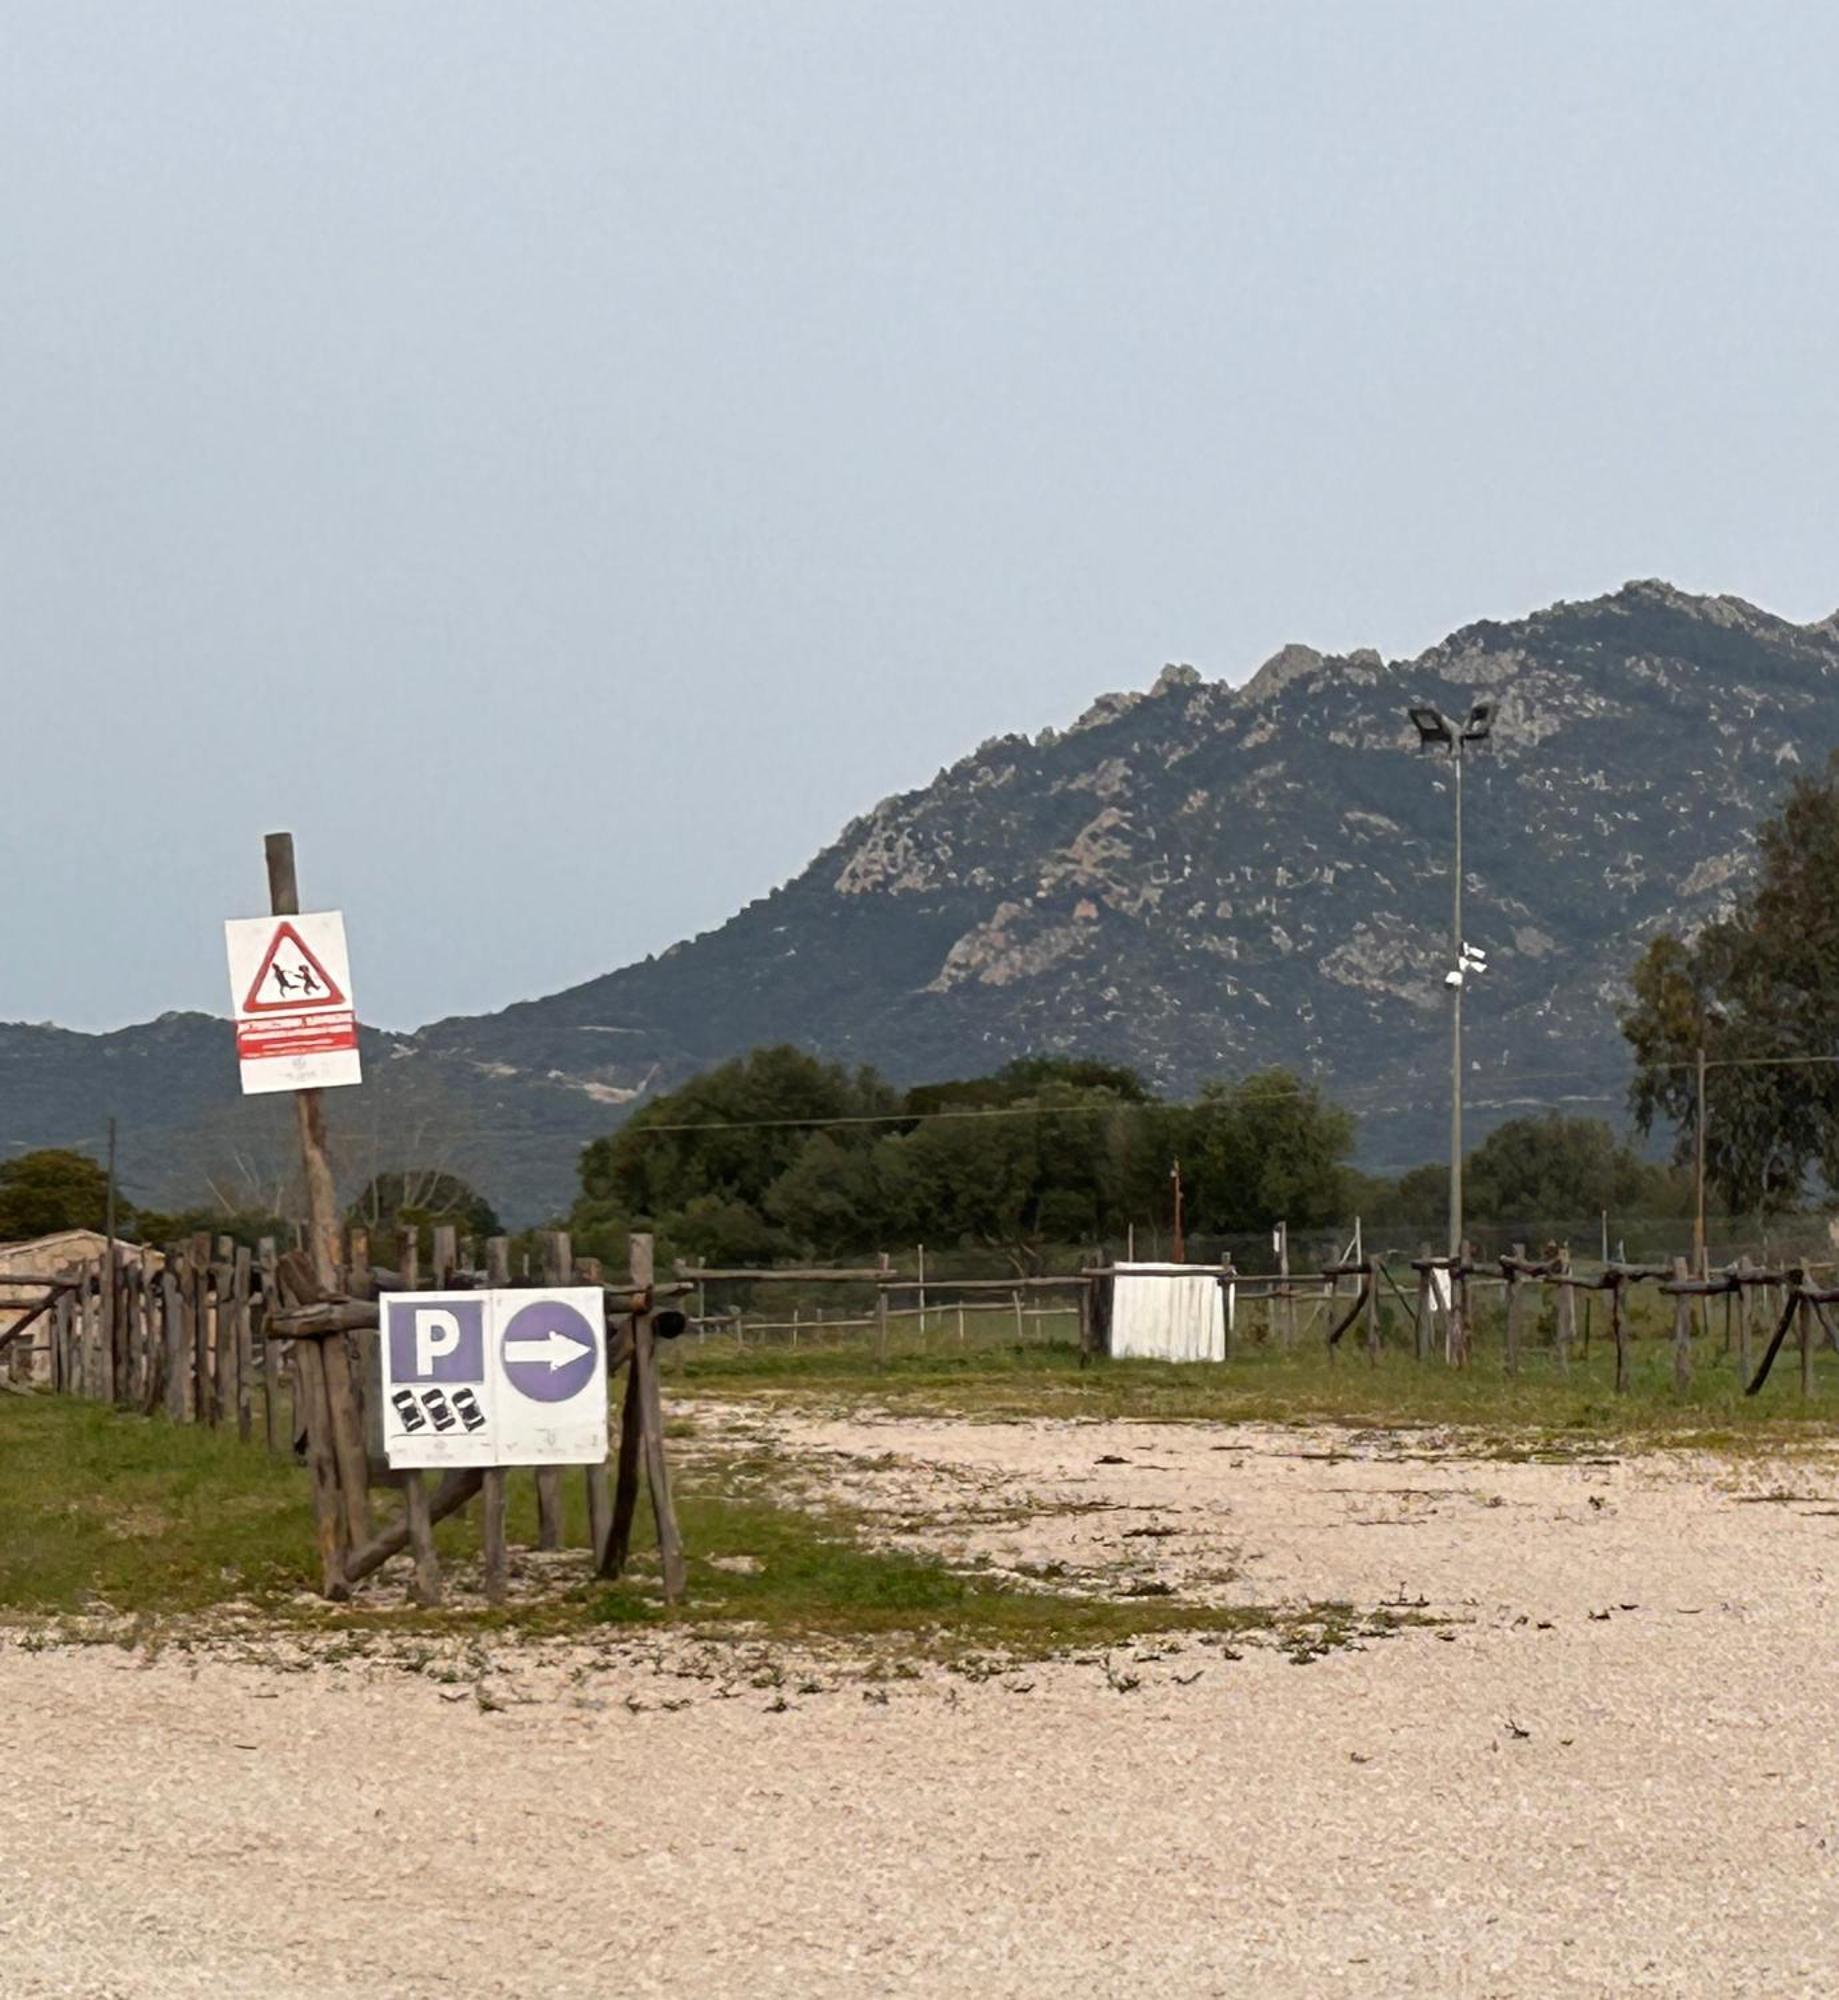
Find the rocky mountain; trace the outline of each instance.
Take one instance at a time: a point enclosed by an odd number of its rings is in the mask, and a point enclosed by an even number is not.
[[[998,739],[852,823],[802,874],[708,933],[564,993],[374,1043],[370,1085],[339,1106],[351,1174],[418,1144],[473,1177],[519,1219],[566,1202],[579,1141],[618,1122],[626,1106],[724,1056],[779,1038],[910,1081],[974,1072],[1027,1051],[1074,1051],[1136,1064],[1170,1092],[1279,1062],[1317,1076],[1361,1117],[1363,1161],[1389,1169],[1438,1154],[1446,1120],[1448,923],[1452,809],[1448,760],[1420,753],[1405,705],[1424,700],[1461,714],[1482,694],[1499,702],[1492,744],[1468,763],[1465,806],[1466,934],[1489,958],[1465,1005],[1473,1133],[1526,1108],[1557,1104],[1618,1116],[1627,1072],[1615,1019],[1627,966],[1648,934],[1712,916],[1750,876],[1755,822],[1839,741],[1839,618],[1801,627],[1740,602],[1641,581],[1603,598],[1468,627],[1410,662],[1288,646],[1239,689],[1172,666],[1145,692],[1101,696],[1070,728]],[[231,1133],[276,1108],[236,1105],[219,1023],[172,1017],[110,1037],[0,1029],[0,1127],[15,1145],[93,1129],[111,1102],[164,1135],[159,1192],[223,1167]]]

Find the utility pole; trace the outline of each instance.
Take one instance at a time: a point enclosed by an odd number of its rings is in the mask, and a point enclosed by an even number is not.
[[[1179,1159],[1172,1162],[1171,1175],[1173,1204],[1172,1261],[1176,1263],[1185,1263],[1185,1243],[1183,1213],[1183,1192]]]

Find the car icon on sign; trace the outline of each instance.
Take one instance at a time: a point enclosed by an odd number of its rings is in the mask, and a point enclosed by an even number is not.
[[[473,1391],[469,1388],[460,1388],[453,1393],[453,1405],[466,1429],[469,1433],[477,1431],[485,1426],[487,1419],[480,1407]]]
[[[438,1432],[444,1433],[455,1427],[456,1419],[443,1394],[439,1389],[424,1391],[423,1406]]]
[[[426,1427],[426,1419],[413,1392],[405,1387],[394,1392],[391,1399],[398,1413],[403,1429],[411,1435]]]

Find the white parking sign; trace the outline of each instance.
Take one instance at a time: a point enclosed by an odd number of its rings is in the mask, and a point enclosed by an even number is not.
[[[607,1388],[603,1295],[597,1287],[384,1295],[380,1301],[384,1448],[390,1466],[403,1469],[602,1462],[608,1451]]]

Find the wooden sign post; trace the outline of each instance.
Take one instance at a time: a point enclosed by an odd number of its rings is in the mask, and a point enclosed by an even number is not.
[[[302,1400],[324,1592],[333,1599],[348,1596],[344,1567],[346,1554],[369,1544],[368,1471],[349,1360],[342,1333],[319,1338],[295,1341],[295,1381]],[[324,1299],[339,1291],[339,1219],[327,1148],[323,1099],[317,1088],[292,1092],[308,1208],[307,1250],[313,1287]],[[286,831],[268,834],[264,841],[272,914],[282,917],[300,914],[293,836]]]

